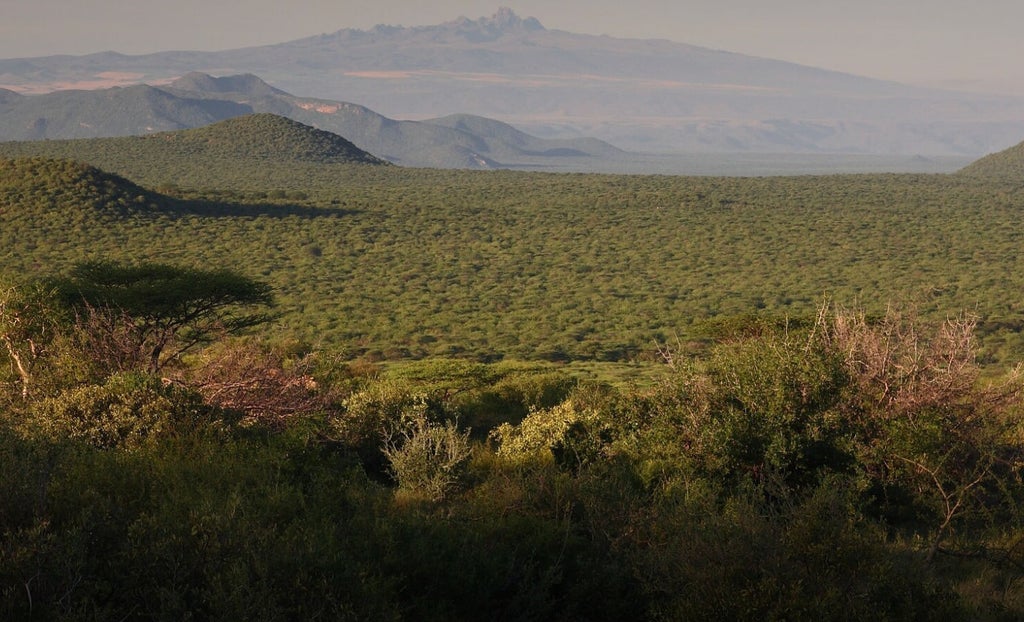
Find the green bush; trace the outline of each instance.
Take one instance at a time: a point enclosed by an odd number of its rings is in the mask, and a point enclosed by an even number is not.
[[[848,471],[852,458],[848,444],[846,424],[839,409],[848,382],[842,359],[806,332],[791,334],[779,330],[756,337],[713,347],[705,361],[681,363],[652,399],[652,423],[641,432],[647,441],[637,450],[652,457],[666,453],[668,447],[676,446],[675,456],[698,473],[732,483],[750,477],[757,479],[771,473],[782,474],[789,483],[799,486],[814,482],[820,473]]]
[[[44,438],[80,440],[99,448],[137,448],[156,439],[193,434],[202,428],[219,421],[215,411],[205,405],[199,395],[182,388],[162,383],[159,379],[138,373],[114,374],[101,385],[90,385],[69,389],[54,397],[45,399],[34,405],[26,424],[30,434]]]
[[[924,561],[901,544],[888,542],[882,528],[861,520],[853,504],[856,497],[836,481],[826,481],[805,495],[783,496],[757,485],[726,492],[695,482],[681,483],[655,500],[618,545],[632,561],[655,620],[965,620],[954,593]]]
[[[431,501],[441,501],[459,486],[468,461],[472,453],[469,441],[469,432],[461,432],[453,421],[449,421],[439,424],[431,423],[421,417],[412,425],[389,435],[383,450],[390,463],[390,469],[399,486],[399,490],[421,496]]]
[[[533,410],[552,408],[564,400],[578,383],[576,379],[561,373],[513,372],[481,388],[454,397],[453,406],[459,413],[460,420],[484,435],[502,423],[517,424]]]
[[[492,436],[499,443],[498,455],[514,462],[553,460],[570,469],[576,469],[600,456],[603,444],[601,436],[605,426],[599,413],[595,410],[579,405],[571,398],[554,407],[533,410],[518,425],[502,424],[492,432]]]

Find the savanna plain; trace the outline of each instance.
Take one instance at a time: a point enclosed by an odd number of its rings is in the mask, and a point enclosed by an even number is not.
[[[1024,617],[1024,425],[1021,394],[1024,172],[1018,147],[951,174],[701,177],[411,169],[345,155],[328,138],[271,115],[255,115],[203,128],[143,137],[0,144],[0,500],[0,617],[11,619],[696,620],[948,619],[1012,620]]]

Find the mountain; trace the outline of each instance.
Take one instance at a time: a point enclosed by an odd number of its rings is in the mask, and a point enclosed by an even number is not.
[[[14,94],[9,103],[0,99],[0,140],[31,140],[121,136],[197,127],[253,112],[280,115],[347,138],[360,148],[397,164],[443,168],[558,167],[579,168],[580,161],[595,158],[623,158],[623,151],[596,139],[539,139],[498,121],[462,115],[460,124],[439,119],[432,122],[395,121],[362,106],[345,102],[295,97],[250,74],[216,77],[193,71],[159,88],[145,85],[85,91],[75,90],[28,96]]]
[[[445,117],[424,120],[424,123],[468,133],[484,139],[485,150],[501,160],[503,154],[499,150],[503,148],[510,154],[506,157],[514,158],[522,155],[537,156],[586,157],[598,156],[609,157],[622,157],[624,152],[606,142],[591,138],[555,139],[541,139],[521,131],[508,124],[484,117],[466,114],[453,114]]]
[[[628,149],[655,152],[747,152],[981,155],[1010,147],[1013,137],[1024,136],[1024,99],[931,90],[663,40],[641,40],[579,34],[545,28],[539,21],[504,9],[490,17],[455,20],[432,26],[403,27],[381,25],[368,30],[346,29],[279,44],[215,52],[168,52],[133,57],[116,53],[0,60],[0,87],[26,94],[81,87],[166,83],[194,71],[217,75],[254,73],[283,91],[326,100],[357,102],[393,119],[430,119],[458,112],[498,119],[542,138],[593,136]]]
[[[84,138],[137,134],[182,129],[206,125],[233,116],[237,116],[253,112],[249,106],[226,100],[194,99],[177,96],[147,84],[90,91],[79,90],[63,91],[34,96],[4,97],[0,91],[0,140],[26,140]]]

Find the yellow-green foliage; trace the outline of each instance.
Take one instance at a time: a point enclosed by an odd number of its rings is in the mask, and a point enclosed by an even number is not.
[[[1003,353],[1019,341],[1024,189],[958,177],[890,176],[741,180],[400,170],[396,167],[286,166],[249,170],[234,161],[137,162],[113,149],[103,157],[204,202],[169,201],[152,214],[135,208],[119,184],[79,183],[75,167],[52,166],[57,184],[69,170],[67,193],[16,175],[0,178],[0,247],[7,270],[54,273],[95,253],[195,266],[237,265],[276,286],[285,311],[263,338],[296,334],[352,357],[310,369],[323,404],[273,425],[230,426],[215,436],[189,433],[219,420],[193,391],[90,364],[73,317],[26,324],[37,304],[8,307],[0,431],[0,619],[478,619],[481,611],[500,620],[1024,619],[1019,549],[1024,539],[1020,378],[989,387],[977,370],[971,320],[925,328],[906,317],[882,315],[889,299],[911,296],[933,321],[960,307],[978,308],[987,339],[1000,339]],[[556,361],[627,359],[678,336],[665,382],[610,388],[567,381]],[[869,315],[817,314],[824,290],[841,299],[862,298]],[[220,387],[244,385],[245,353],[217,368]],[[512,355],[545,362],[529,369],[483,363]],[[434,356],[445,360],[376,366],[384,358]],[[478,442],[454,422],[467,420],[497,443]],[[262,203],[272,196],[294,197],[305,205]],[[204,377],[175,366],[185,384]],[[14,358],[36,363],[14,372]]]
[[[384,447],[384,452],[390,463],[390,469],[401,490],[422,496],[431,501],[441,501],[459,486],[461,478],[472,452],[469,440],[469,431],[461,432],[453,421],[448,421],[441,424],[432,424],[422,418],[403,430],[389,435]]]
[[[349,396],[343,403],[343,412],[331,420],[332,429],[337,438],[351,445],[374,444],[379,442],[387,431],[413,422],[424,416],[429,406],[427,397],[411,390],[407,384],[389,380],[371,382],[367,387]]]
[[[198,428],[214,420],[213,415],[196,394],[174,386],[163,386],[158,379],[134,373],[112,375],[102,385],[89,385],[68,389],[56,396],[40,401],[31,411],[25,427],[31,435],[57,440],[64,439],[80,440],[99,448],[115,448],[132,449],[157,439],[194,433]]]
[[[601,426],[601,419],[598,413],[588,408],[577,405],[571,398],[559,404],[550,408],[532,410],[518,425],[502,424],[494,430],[493,435],[499,444],[498,454],[515,461],[528,461],[538,459],[550,460],[554,458],[553,450],[566,446],[571,430],[592,429]]]
[[[1005,360],[1024,351],[1017,292],[1024,287],[1024,255],[1018,253],[1024,190],[1016,184],[950,175],[892,175],[773,178],[703,178],[418,170],[391,167],[298,163],[253,166],[237,160],[126,153],[112,147],[34,144],[0,145],[0,153],[49,151],[79,158],[150,188],[177,188],[174,200],[120,184],[67,182],[59,171],[39,173],[46,183],[25,182],[16,172],[0,182],[0,264],[12,272],[56,272],[85,259],[102,257],[193,266],[237,266],[247,276],[273,285],[282,315],[279,331],[374,358],[471,357],[477,360],[628,361],[677,336],[687,346],[701,338],[704,321],[746,316],[774,318],[812,318],[823,294],[879,315],[890,301],[911,299],[933,320],[967,307],[981,314],[985,361]]]

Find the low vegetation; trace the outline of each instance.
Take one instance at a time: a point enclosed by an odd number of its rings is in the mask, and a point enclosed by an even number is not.
[[[934,325],[896,309],[875,320],[846,309],[822,308],[815,322],[802,328],[764,326],[713,344],[699,360],[669,349],[654,383],[619,387],[576,379],[540,365],[434,360],[392,370],[258,337],[221,337],[197,354],[180,354],[155,370],[145,356],[113,370],[105,351],[92,345],[111,339],[107,326],[78,311],[76,301],[15,288],[5,290],[0,321],[7,371],[0,420],[0,535],[0,604],[5,619],[183,618],[225,619],[477,619],[483,609],[502,619],[588,620],[767,619],[1011,619],[1024,614],[1020,551],[1024,531],[1020,392],[1024,385],[1017,374],[980,381],[973,347],[974,322],[965,316]],[[95,310],[137,326],[140,318],[108,299],[92,299]],[[147,290],[145,279],[124,289]]]

